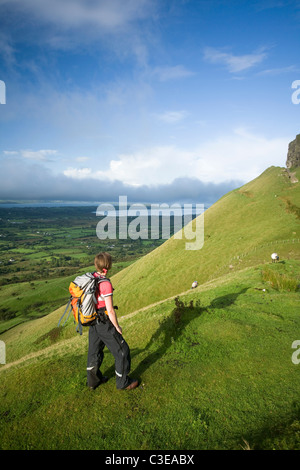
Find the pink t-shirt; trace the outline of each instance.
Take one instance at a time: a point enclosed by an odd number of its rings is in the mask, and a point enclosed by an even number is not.
[[[100,282],[97,289],[96,290],[96,296],[97,302],[96,307],[97,309],[105,307],[105,297],[112,295],[113,295],[113,288],[111,282],[108,280],[104,282]],[[99,277],[103,279],[106,276],[101,275],[96,272],[92,274],[95,276],[93,277]]]

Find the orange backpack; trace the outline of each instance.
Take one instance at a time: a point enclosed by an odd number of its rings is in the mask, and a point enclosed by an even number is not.
[[[65,324],[72,310],[74,319],[78,325],[77,329],[81,335],[82,333],[82,326],[88,326],[96,319],[98,314],[96,310],[96,306],[97,300],[95,295],[96,289],[101,282],[106,281],[110,281],[108,278],[94,277],[92,273],[88,273],[75,277],[75,280],[70,283],[69,290],[71,296],[64,313],[63,314],[59,321],[58,326],[59,326],[70,305],[70,309],[66,319],[63,325]]]

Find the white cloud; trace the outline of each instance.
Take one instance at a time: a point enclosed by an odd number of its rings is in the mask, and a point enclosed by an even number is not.
[[[152,35],[152,23],[157,18],[162,7],[158,0],[33,0],[0,0],[0,16],[7,18],[5,42],[0,40],[0,45],[5,44],[2,53],[9,57],[15,58],[14,42],[9,39],[12,31],[12,40],[17,35],[22,38],[22,42],[45,44],[52,49],[67,51],[72,50],[85,50],[89,54],[91,45],[97,48],[99,52],[109,50],[122,60],[127,56],[134,56],[140,65],[146,65],[148,56],[148,49],[156,40]],[[15,44],[20,47],[17,40]]]
[[[7,34],[0,32],[0,56],[2,56],[4,60],[9,66],[13,64],[15,64],[15,48],[13,47],[11,37]]]
[[[35,151],[29,150],[22,150],[18,151],[12,150],[10,151],[4,150],[3,153],[5,156],[9,156],[14,157],[19,155],[26,159],[38,161],[51,161],[50,157],[58,154],[57,150],[46,149],[42,149],[40,150]]]
[[[42,150],[44,149],[36,151],[28,150],[23,150],[22,149],[21,154],[24,158],[33,160],[42,161],[48,161],[50,156],[56,155],[57,154],[57,150]]]
[[[79,169],[70,167],[64,171],[64,175],[70,178],[77,179],[82,179],[89,178],[93,177],[92,169],[90,168],[83,168]]]
[[[156,78],[160,81],[163,82],[171,80],[179,79],[189,77],[195,74],[193,72],[182,65],[175,65],[177,66],[161,67],[155,67],[152,71],[151,75]]]
[[[83,162],[87,161],[91,158],[89,157],[83,156],[81,157],[76,157],[75,160],[76,161],[80,163]]]
[[[273,165],[284,166],[289,138],[267,138],[252,133],[241,127],[233,130],[232,134],[220,136],[213,141],[209,141],[189,150],[172,146],[159,146],[145,149],[135,153],[119,155],[117,159],[111,161],[108,170],[94,171],[90,168],[77,169],[71,167],[63,173],[67,176],[78,179],[92,178],[100,180],[119,181],[130,186],[155,185],[168,184],[177,178],[196,178],[205,183],[213,182],[219,184],[225,181],[239,180],[245,182],[249,181],[256,177],[268,167]]]
[[[246,70],[255,66],[263,61],[266,57],[266,53],[264,48],[259,49],[258,51],[251,54],[239,55],[233,55],[232,53],[224,52],[214,48],[210,47],[206,47],[204,51],[204,59],[211,63],[225,65],[231,73],[237,73]]]
[[[118,160],[111,160],[109,166],[109,170],[99,170],[93,171],[92,168],[83,168],[79,169],[71,167],[64,171],[64,175],[70,177],[77,179],[81,179],[90,178],[100,180],[106,179],[112,181],[119,180],[126,184],[137,186],[147,183],[152,181],[156,178],[158,172],[161,165],[160,157],[161,157],[159,150],[156,149],[156,155],[152,155],[152,148],[148,151],[132,155],[120,155]],[[145,176],[141,180],[141,175]]]
[[[123,26],[133,21],[147,17],[153,10],[156,2],[148,0],[128,0],[125,2],[122,0],[99,0],[95,1],[79,0],[53,0],[50,2],[47,0],[17,0],[0,0],[0,6],[10,6],[17,11],[30,14],[32,19],[42,20],[68,30],[72,28],[84,27],[93,25],[100,28],[115,29]]]
[[[9,156],[15,156],[19,154],[19,152],[17,151],[3,151],[4,155]]]
[[[73,177],[60,174],[55,174],[39,162],[25,161],[19,157],[13,159],[6,157],[2,163],[1,170],[2,182],[0,186],[0,199],[27,200],[35,199],[76,201],[81,200],[102,202],[107,201],[111,202],[118,201],[119,195],[127,195],[129,202],[200,202],[210,204],[214,202],[227,192],[241,185],[241,182],[234,181],[218,184],[211,183],[206,184],[194,178],[178,178],[166,184],[160,185],[129,186],[118,180],[112,182],[104,179],[96,184],[95,180],[87,175],[80,180],[80,192]],[[22,172],[19,171],[22,165]]]
[[[292,72],[299,72],[299,67],[298,69],[295,65],[291,65],[291,66],[275,68],[271,69],[267,69],[257,73],[257,75],[261,76],[265,75],[266,76],[270,76],[279,75]]]
[[[260,12],[260,11],[277,8],[286,8],[290,6],[291,4],[295,3],[294,0],[258,0],[260,1],[255,1],[253,7],[254,5],[255,10]]]
[[[253,133],[242,127],[233,130],[231,134],[218,137],[213,141],[207,142],[199,147],[198,152],[199,157],[195,163],[195,175],[204,181],[211,181],[218,182],[238,179],[246,182],[251,180],[260,174],[268,167],[274,165],[285,166],[287,149],[290,138],[279,137],[270,139]]]
[[[179,122],[183,120],[187,117],[188,113],[186,111],[182,110],[183,111],[167,111],[161,114],[158,114],[157,117],[160,120],[171,124]]]

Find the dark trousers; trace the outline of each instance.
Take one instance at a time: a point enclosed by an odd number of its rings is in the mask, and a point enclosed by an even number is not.
[[[87,368],[87,382],[89,387],[96,387],[102,382],[102,374],[100,371],[100,367],[103,361],[104,353],[103,352],[105,345],[113,355],[115,360],[116,385],[117,389],[122,389],[127,387],[131,381],[128,376],[131,364],[130,350],[128,345],[120,333],[118,333],[111,322],[108,317],[105,322],[100,322],[99,320],[89,327],[89,342]]]

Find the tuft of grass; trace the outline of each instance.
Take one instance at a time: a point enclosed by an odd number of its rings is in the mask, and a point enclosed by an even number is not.
[[[33,345],[38,345],[46,341],[51,345],[55,343],[61,338],[62,332],[62,328],[61,326],[59,327],[55,327],[53,328],[48,332],[42,335],[34,341]]]
[[[292,202],[288,199],[286,199],[286,205],[287,209],[286,210],[291,213],[295,215],[297,219],[300,219],[300,207],[297,206],[297,205],[290,203]]]
[[[262,280],[270,284],[272,288],[281,291],[295,292],[299,290],[299,279],[292,278],[285,274],[266,268],[262,272]]]

